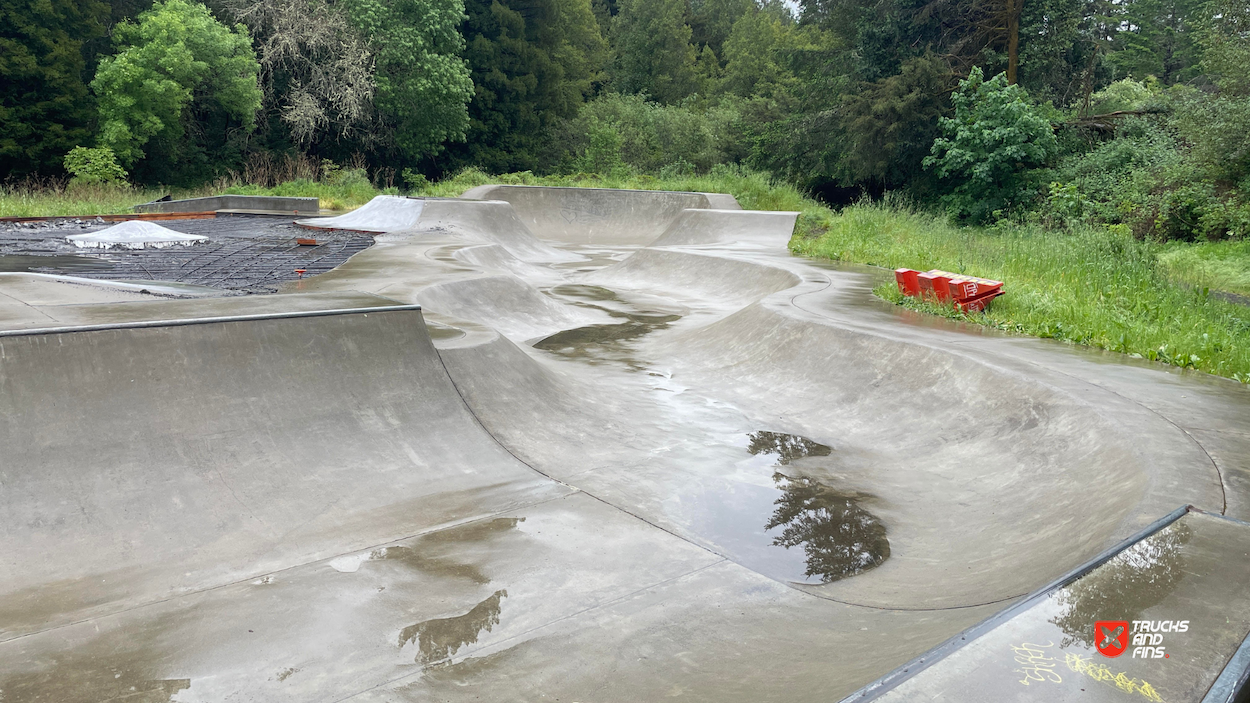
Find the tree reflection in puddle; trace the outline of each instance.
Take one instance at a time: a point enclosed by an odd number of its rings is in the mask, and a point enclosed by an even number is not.
[[[778,464],[785,466],[795,459],[810,456],[829,456],[832,450],[830,446],[822,444],[801,436],[767,431],[758,431],[748,435],[749,444],[747,449],[752,455],[769,454],[776,455]]]
[[[1078,643],[1090,648],[1094,648],[1095,622],[1101,620],[1140,620],[1145,611],[1163,601],[1176,587],[1184,576],[1185,566],[1183,547],[1192,537],[1192,528],[1181,522],[1175,522],[1162,530],[1122,551],[1105,564],[1057,592],[1054,597],[1065,611],[1050,621],[1064,631],[1063,648]]]
[[[501,600],[507,597],[507,590],[498,590],[463,615],[447,618],[432,619],[403,628],[399,636],[399,648],[416,641],[418,645],[417,664],[433,664],[450,658],[463,646],[476,643],[482,631],[490,632],[500,621]]]
[[[837,491],[811,478],[787,476],[777,471],[772,478],[783,494],[775,501],[776,509],[766,526],[766,531],[781,529],[772,544],[788,549],[802,547],[806,561],[805,577],[827,583],[858,574],[878,566],[890,556],[890,548],[885,527],[877,517],[859,505],[860,496]]]

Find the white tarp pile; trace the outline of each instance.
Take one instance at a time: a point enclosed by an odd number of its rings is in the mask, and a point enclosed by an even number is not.
[[[92,233],[67,236],[66,240],[78,247],[87,248],[117,248],[134,249],[159,248],[177,245],[189,245],[207,241],[207,237],[181,233],[156,224],[152,222],[132,220]]]

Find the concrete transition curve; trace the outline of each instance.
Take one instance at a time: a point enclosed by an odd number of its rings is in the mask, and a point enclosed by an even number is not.
[[[1234,382],[1040,340],[1008,336],[902,312],[870,296],[882,273],[793,258],[786,249],[796,213],[746,212],[725,195],[484,185],[457,199],[382,198],[344,217],[301,224],[375,232],[376,244],[339,267],[270,296],[154,301],[150,292],[17,275],[0,282],[0,701],[218,701],[633,700],[776,701],[843,698],[1081,566],[1185,504],[1203,511],[1127,549],[1072,596],[1029,608],[1062,638],[1037,657],[1094,656],[1093,621],[1198,620],[1167,661],[1177,672],[1137,668],[1161,701],[1200,700],[1250,630],[1250,593],[1209,583],[1249,583],[1250,443],[1250,393]],[[1086,665],[1090,685],[1048,692],[1016,670],[1050,671],[1003,642],[947,662],[976,662],[996,700],[1100,700],[1118,692]],[[906,684],[937,701],[953,677],[936,675]],[[964,675],[949,692],[978,686]]]

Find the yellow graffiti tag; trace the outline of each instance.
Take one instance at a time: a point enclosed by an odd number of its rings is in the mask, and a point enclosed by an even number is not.
[[[1123,672],[1114,675],[1105,664],[1093,661],[1087,657],[1072,653],[1065,653],[1065,663],[1070,670],[1090,677],[1096,680],[1113,686],[1128,694],[1139,693],[1154,703],[1163,703],[1163,700],[1147,681],[1136,679],[1131,679]]]
[[[1027,686],[1035,682],[1049,682],[1058,683],[1062,682],[1060,675],[1054,671],[1057,661],[1053,658],[1046,655],[1046,649],[1054,646],[1052,641],[1045,644],[1035,644],[1024,642],[1019,645],[1010,645],[1015,655],[1014,660],[1023,666],[1012,671],[1024,675],[1020,683]]]

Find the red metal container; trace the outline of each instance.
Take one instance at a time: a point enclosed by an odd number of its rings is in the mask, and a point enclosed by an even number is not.
[[[948,272],[935,269],[922,273],[909,269],[901,268],[895,270],[896,283],[903,294],[936,302],[953,304],[957,309],[967,312],[976,312],[984,310],[993,298],[1003,294],[1003,282]]]
[[[896,281],[900,292],[907,296],[918,297],[920,294],[919,282],[917,277],[919,272],[911,269],[903,268],[895,269]]]

